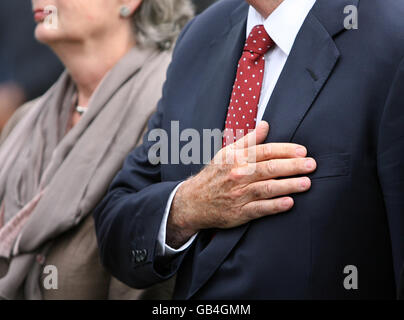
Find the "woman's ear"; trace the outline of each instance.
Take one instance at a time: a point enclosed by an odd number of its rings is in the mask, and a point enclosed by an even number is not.
[[[119,9],[119,13],[122,18],[127,18],[133,15],[139,7],[142,4],[143,0],[121,0],[121,5]]]

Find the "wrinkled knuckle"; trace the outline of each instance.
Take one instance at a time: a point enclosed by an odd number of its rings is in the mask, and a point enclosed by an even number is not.
[[[245,192],[243,189],[237,189],[239,190],[235,190],[231,192],[230,196],[233,201],[235,201],[239,199],[244,196]]]
[[[262,197],[262,193],[260,189],[258,188],[253,188],[251,192],[253,196],[254,199],[260,199]]]
[[[269,198],[273,196],[274,191],[274,187],[272,183],[270,182],[269,182],[265,184],[265,192],[267,197]]]
[[[228,177],[230,181],[236,182],[240,180],[242,176],[239,171],[238,168],[232,168],[229,173],[229,176]]]
[[[266,159],[270,159],[272,156],[272,146],[269,144],[268,144],[264,147],[263,152],[264,156]]]
[[[255,209],[252,214],[254,215],[254,218],[257,218],[257,216],[261,216],[263,211],[264,211],[264,207],[263,202],[259,201],[261,202],[257,202],[255,206]]]
[[[274,175],[276,171],[276,168],[275,161],[274,161],[271,160],[267,162],[267,171],[269,175]]]
[[[232,159],[230,164],[235,164],[242,163],[243,161],[243,150],[236,150],[231,154],[232,156],[228,158],[231,159]]]
[[[246,163],[248,159],[250,152],[251,152],[249,148],[245,148],[241,150],[240,149],[239,155],[239,159],[244,163]]]

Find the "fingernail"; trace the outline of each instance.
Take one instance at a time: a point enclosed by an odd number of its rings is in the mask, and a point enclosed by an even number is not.
[[[304,190],[308,188],[309,183],[308,179],[304,178],[302,179],[301,179],[300,183],[302,190]]]
[[[282,202],[282,206],[283,204],[284,208],[288,208],[291,207],[292,203],[292,200],[289,198],[284,199]]]
[[[300,157],[302,157],[306,156],[306,149],[302,147],[298,147],[296,150],[296,155]]]
[[[313,169],[314,169],[315,165],[315,161],[313,159],[310,159],[306,160],[305,164],[306,168],[310,170]]]

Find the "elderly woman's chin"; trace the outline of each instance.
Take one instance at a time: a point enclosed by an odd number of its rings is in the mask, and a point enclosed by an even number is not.
[[[52,29],[47,26],[43,23],[39,23],[41,24],[38,24],[35,30],[35,38],[40,42],[48,45],[54,42],[62,40],[63,37],[61,31],[58,29]]]

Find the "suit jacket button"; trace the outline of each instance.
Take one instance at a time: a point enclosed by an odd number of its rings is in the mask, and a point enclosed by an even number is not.
[[[143,249],[139,250],[135,250],[135,262],[137,263],[141,263],[145,261],[146,261],[147,257],[147,251],[146,249]]]

